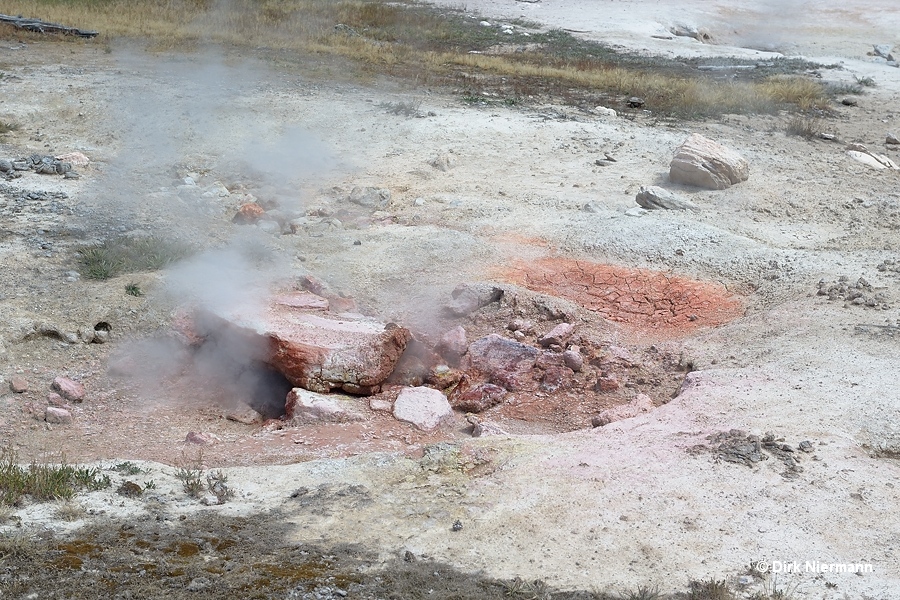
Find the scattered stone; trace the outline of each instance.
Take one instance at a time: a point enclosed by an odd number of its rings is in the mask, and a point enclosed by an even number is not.
[[[232,219],[233,223],[244,225],[249,224],[253,224],[260,220],[265,215],[265,211],[260,205],[255,202],[249,202],[240,206],[237,212]]]
[[[846,97],[841,100],[841,104],[845,106],[854,107],[858,105],[858,100],[855,98],[850,97]]]
[[[50,392],[46,398],[49,405],[62,408],[69,408],[67,401],[58,394]]]
[[[372,396],[369,401],[369,405],[371,410],[379,412],[386,412],[391,413],[393,410],[393,402],[389,399],[377,396]]]
[[[695,204],[679,195],[658,186],[641,186],[636,198],[637,204],[646,209],[690,210],[695,211],[700,211],[699,207]]]
[[[889,60],[891,56],[892,46],[888,44],[874,44],[873,47],[874,53],[875,55]]]
[[[626,210],[624,214],[627,216],[636,217],[640,217],[645,215],[649,212],[647,210],[641,207],[633,207]]]
[[[798,448],[801,452],[809,453],[813,452],[813,445],[810,441],[804,440],[799,443]]]
[[[241,346],[283,374],[295,386],[323,394],[337,388],[353,394],[369,395],[375,393],[392,372],[411,338],[409,330],[392,323],[385,324],[359,315],[344,314],[338,315],[321,311],[306,311],[292,307],[282,299],[281,303],[271,303],[263,312],[249,306],[214,312],[207,310],[197,311],[194,320],[198,335],[214,343]]]
[[[520,331],[526,334],[533,334],[535,326],[533,322],[529,320],[520,318],[515,318],[507,325],[507,329],[511,331]]]
[[[531,369],[540,353],[536,348],[502,337],[497,334],[491,334],[470,344],[468,351],[468,357],[471,368],[481,373],[488,378],[490,382],[503,387],[510,391],[526,390],[532,387]]]
[[[598,106],[593,109],[595,113],[601,116],[613,118],[617,117],[617,113],[614,109],[602,106]]]
[[[444,306],[444,311],[450,315],[456,317],[462,317],[467,316],[479,308],[486,306],[501,299],[503,295],[503,290],[492,285],[488,284],[461,284],[455,288],[451,294],[452,301]]]
[[[59,155],[54,158],[58,161],[70,163],[74,166],[82,167],[87,166],[90,162],[87,156],[80,152],[71,152],[65,154]]]
[[[446,153],[441,153],[429,161],[429,165],[438,170],[444,172],[451,170],[455,165],[455,159],[452,154]]]
[[[592,423],[593,427],[601,427],[617,421],[635,417],[640,414],[650,412],[654,407],[651,399],[647,396],[643,394],[638,394],[635,398],[625,404],[608,409],[593,418]]]
[[[73,402],[82,402],[84,398],[85,392],[83,385],[70,379],[62,377],[58,377],[54,379],[51,387],[64,398]]]
[[[187,434],[184,442],[201,445],[209,445],[222,441],[216,434],[205,432],[196,432],[192,431]]]
[[[849,304],[871,308],[882,309],[890,309],[890,302],[883,292],[877,292],[867,280],[861,277],[857,280],[855,284],[851,284],[848,277],[842,276],[837,281],[828,283],[824,280],[819,280],[817,295],[822,296],[827,296],[829,301],[843,300]]]
[[[865,146],[857,143],[849,144],[847,154],[855,160],[873,168],[879,170],[889,169],[892,170],[900,170],[897,164],[885,155],[878,154],[871,151]]]
[[[474,386],[461,385],[456,387],[450,397],[450,403],[454,409],[470,413],[480,413],[502,402],[508,391],[499,386],[488,383],[484,383]]]
[[[563,353],[563,359],[565,366],[569,368],[576,373],[582,371],[584,360],[580,352],[580,348],[577,346],[573,346],[564,352]]]
[[[639,109],[643,107],[645,103],[644,99],[637,97],[630,97],[626,103],[629,108]]]
[[[826,141],[836,141],[837,139],[836,135],[829,133],[824,133],[824,132],[819,134],[819,138]]]
[[[9,385],[11,391],[15,393],[22,393],[27,392],[29,388],[27,380],[23,377],[18,375],[10,378]]]
[[[553,345],[564,346],[574,333],[575,327],[568,323],[560,323],[543,336],[538,340],[539,344],[545,348]]]
[[[394,404],[393,414],[396,419],[411,423],[421,430],[429,431],[435,429],[444,421],[452,416],[452,407],[444,394],[437,390],[426,387],[412,387],[402,389]]]
[[[260,423],[264,420],[262,415],[247,404],[241,403],[240,405],[228,411],[225,416],[227,420],[236,422],[248,425],[252,425]]]
[[[363,420],[362,415],[354,411],[350,399],[336,395],[323,395],[300,388],[294,388],[287,395],[285,406],[285,412],[286,418],[291,420],[292,424],[323,422],[329,422],[334,423],[359,421]]]
[[[462,371],[456,369],[452,369],[447,365],[436,365],[429,373],[426,378],[427,383],[439,389],[446,389],[456,385],[461,381],[464,375]]]
[[[46,422],[54,424],[71,424],[73,417],[70,411],[62,408],[51,406],[45,408],[45,414],[44,418]]]
[[[735,184],[749,179],[749,162],[735,151],[698,134],[692,134],[676,151],[675,156],[670,165],[670,180],[675,183],[685,184],[703,188],[716,190],[725,189]]]
[[[458,366],[462,357],[467,351],[468,344],[465,329],[461,326],[456,326],[442,336],[435,350],[447,361],[450,366]]]
[[[617,390],[622,386],[615,376],[610,374],[601,374],[597,379],[594,386],[594,390],[601,393],[618,391]]]
[[[391,194],[390,190],[381,188],[356,186],[352,189],[348,198],[350,202],[364,207],[378,209],[383,209],[387,207],[391,198]]]
[[[472,437],[480,437],[494,435],[508,435],[508,433],[499,426],[493,423],[483,421],[474,414],[469,414],[466,418],[469,423],[473,425]]]
[[[551,394],[562,389],[568,389],[573,385],[574,371],[566,366],[560,366],[554,365],[545,369],[540,381],[540,389]]]
[[[894,145],[900,145],[900,138],[899,138],[895,135],[891,133],[887,133],[889,134],[886,134],[885,144]]]

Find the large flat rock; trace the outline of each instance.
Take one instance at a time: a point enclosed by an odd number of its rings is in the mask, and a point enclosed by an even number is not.
[[[692,134],[679,147],[670,165],[670,181],[708,189],[719,190],[749,179],[749,162],[737,152],[699,134]]]
[[[243,353],[245,357],[267,363],[283,374],[293,385],[322,394],[336,388],[352,394],[374,394],[392,372],[411,337],[408,330],[395,324],[386,324],[361,315],[333,314],[310,302],[308,292],[298,292],[298,302],[291,302],[289,295],[282,294],[264,307],[243,307],[212,311],[200,310],[195,317],[198,330],[207,340],[217,344],[221,350],[233,355]]]

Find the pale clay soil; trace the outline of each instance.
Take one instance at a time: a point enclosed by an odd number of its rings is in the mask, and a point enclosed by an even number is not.
[[[899,463],[874,451],[900,452],[900,336],[886,325],[900,324],[900,272],[876,269],[886,259],[900,260],[900,175],[855,163],[845,152],[845,142],[859,142],[900,162],[900,147],[883,145],[886,132],[900,132],[896,106],[900,72],[866,55],[874,43],[894,43],[900,13],[889,2],[791,4],[798,17],[779,27],[725,2],[519,2],[487,0],[466,5],[489,19],[525,17],[628,47],[671,55],[766,55],[759,48],[845,64],[843,70],[822,70],[827,79],[852,83],[854,74],[877,80],[854,107],[837,106],[826,127],[840,142],[787,137],[783,117],[728,116],[706,122],[658,122],[651,116],[613,118],[565,107],[477,107],[428,90],[329,82],[327,71],[314,80],[232,58],[145,54],[117,48],[4,41],[0,45],[0,117],[25,126],[3,140],[0,156],[83,151],[93,162],[73,181],[29,173],[8,185],[27,190],[65,191],[68,198],[16,206],[6,195],[0,208],[2,372],[0,436],[26,458],[62,452],[73,461],[141,461],[171,514],[208,510],[244,515],[284,505],[293,489],[329,484],[365,486],[372,500],[327,518],[297,515],[296,540],[319,543],[358,542],[388,557],[408,550],[495,577],[542,577],[558,588],[619,589],[649,582],[671,591],[691,578],[737,576],[754,560],[873,564],[874,574],[789,574],[800,598],[900,598]],[[273,430],[224,420],[215,389],[149,376],[140,381],[111,378],[107,363],[140,337],[164,327],[186,292],[219,294],[222,274],[206,274],[208,281],[166,273],[129,275],[107,282],[67,281],[75,244],[121,225],[124,232],[168,222],[172,230],[211,245],[242,235],[228,220],[235,194],[202,212],[154,192],[190,171],[201,173],[203,182],[265,181],[261,191],[306,208],[328,201],[327,189],[369,185],[391,189],[391,204],[358,227],[322,225],[322,235],[263,237],[279,254],[276,274],[313,273],[358,299],[371,313],[428,331],[440,328],[437,308],[457,283],[495,278],[516,261],[561,257],[661,271],[718,284],[742,300],[744,315],[719,327],[699,327],[681,335],[589,320],[583,325],[607,341],[687,355],[695,365],[677,397],[650,413],[596,429],[567,422],[507,423],[516,435],[469,439],[462,421],[427,436],[382,414],[360,424]],[[723,191],[696,191],[668,185],[667,171],[674,149],[693,131],[739,150],[751,163],[750,180]],[[711,435],[733,429],[814,444],[792,477],[774,457],[750,469],[697,449]],[[225,470],[237,495],[231,502],[211,509],[183,496],[173,468],[196,460]],[[31,418],[25,408],[42,402],[51,379],[60,373],[82,381],[88,390],[71,426],[51,426]],[[888,298],[889,310],[850,305],[816,295],[817,282],[863,277]],[[689,195],[701,212],[656,211],[629,216],[640,185],[661,184]],[[22,338],[35,321],[75,330],[101,321],[113,324],[111,344],[70,344],[42,336]],[[128,517],[143,513],[142,500],[124,499],[107,490],[78,496],[85,508]],[[461,443],[463,468],[422,467],[424,445],[446,439]],[[714,40],[754,49],[650,38],[679,20],[710,30]],[[33,504],[16,511],[25,529],[75,529],[85,522],[57,523],[52,506]],[[384,102],[421,102],[422,119],[388,114]],[[182,442],[188,431],[214,432],[222,442],[200,448]],[[24,374],[32,390],[22,395],[5,392],[12,375]],[[147,292],[141,299],[121,293],[134,280]],[[453,168],[441,172],[428,161],[449,155]],[[611,167],[593,165],[607,152],[618,159]],[[254,171],[236,159],[258,160]],[[465,531],[450,532],[458,518]]]

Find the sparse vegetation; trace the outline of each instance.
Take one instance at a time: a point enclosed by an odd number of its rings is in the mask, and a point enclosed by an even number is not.
[[[95,245],[84,246],[78,250],[78,268],[81,275],[89,279],[104,280],[126,273],[130,273],[159,270],[192,254],[194,250],[187,244],[154,236],[142,237],[120,236]],[[126,293],[139,296],[141,292],[137,284],[129,284],[126,288]]]
[[[386,109],[390,114],[411,117],[416,117],[421,115],[421,100],[414,101],[388,102],[380,104],[381,107]]]
[[[855,80],[856,80],[857,84],[863,87],[875,87],[876,83],[874,79],[870,76],[854,76]]]
[[[20,125],[18,124],[6,121],[0,121],[0,134],[4,134],[20,130]]]
[[[199,497],[205,489],[201,469],[195,468],[181,467],[175,472],[175,477],[182,481],[182,488],[187,495],[193,498]]]
[[[125,285],[125,291],[127,295],[130,295],[135,297],[139,297],[143,296],[143,292],[138,284],[133,282]]]
[[[116,464],[111,470],[127,475],[135,475],[147,472],[146,471],[130,461],[124,461]]]
[[[59,504],[56,511],[57,517],[62,520],[68,522],[79,520],[85,516],[86,512],[82,505],[73,501],[64,501]]]
[[[788,120],[785,131],[789,135],[803,137],[809,139],[817,138],[824,132],[824,121],[821,117],[799,114],[793,116]]]
[[[801,61],[775,61],[769,66],[739,72],[744,81],[721,81],[700,72],[691,63],[618,52],[602,44],[586,41],[561,30],[541,31],[526,21],[510,21],[502,27],[485,27],[460,10],[441,9],[423,4],[368,1],[287,0],[262,5],[251,0],[236,0],[225,5],[189,0],[168,2],[126,1],[60,3],[50,0],[21,0],[11,2],[8,10],[99,29],[107,36],[149,37],[159,48],[185,48],[202,41],[262,49],[302,51],[352,60],[365,73],[386,73],[422,84],[445,84],[455,86],[471,82],[473,72],[480,73],[476,97],[490,89],[501,98],[545,100],[547,96],[569,104],[594,106],[599,100],[615,104],[630,96],[641,96],[652,112],[692,117],[729,113],[770,112],[792,105],[804,110],[825,106],[827,96],[824,86],[807,76],[784,76],[809,66]],[[525,51],[502,52],[503,48],[522,46]]]
[[[109,477],[96,468],[77,467],[65,464],[64,459],[58,464],[32,462],[27,468],[18,465],[16,452],[9,448],[3,448],[0,452],[0,504],[17,505],[26,495],[37,501],[60,500],[69,500],[81,489],[94,490],[103,489],[112,485]]]

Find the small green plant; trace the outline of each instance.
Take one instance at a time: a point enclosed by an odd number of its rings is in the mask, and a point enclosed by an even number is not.
[[[206,480],[208,490],[216,497],[219,504],[223,504],[233,497],[234,493],[227,485],[227,477],[222,471],[218,470],[207,475]]]
[[[205,488],[202,476],[202,471],[198,468],[192,468],[180,467],[174,476],[182,482],[183,491],[189,496],[195,498],[201,495]]]
[[[133,282],[125,286],[125,290],[126,294],[136,297],[140,297],[143,296],[143,292],[138,284]]]
[[[762,581],[762,589],[749,596],[749,600],[792,600],[795,598],[799,583],[779,586],[778,580],[776,575],[769,575]]]
[[[527,581],[518,577],[511,581],[502,582],[506,596],[527,600],[549,600],[553,597],[547,585],[541,580]]]
[[[60,500],[70,500],[79,489],[95,490],[107,488],[112,484],[108,475],[104,474],[97,468],[78,467],[65,464],[64,459],[58,464],[32,462],[27,468],[18,465],[16,452],[7,447],[0,450],[0,504],[17,505],[26,494],[37,501]]]
[[[124,461],[119,463],[112,467],[112,470],[127,475],[135,475],[147,472],[132,462],[128,461]]]
[[[195,249],[183,243],[154,236],[140,237],[120,236],[98,244],[83,246],[78,251],[78,270],[86,279],[105,280],[126,273],[141,272],[159,270],[192,254]],[[131,284],[139,291],[137,284]]]
[[[662,600],[663,597],[657,587],[640,586],[634,590],[630,590],[626,592],[621,596],[622,600]]]
[[[144,488],[145,490],[156,489],[157,487],[154,481],[155,480],[150,480],[146,482],[145,481]]]
[[[858,85],[865,87],[875,87],[876,83],[874,79],[870,76],[865,76],[861,77],[859,76],[855,76],[855,79]]]

